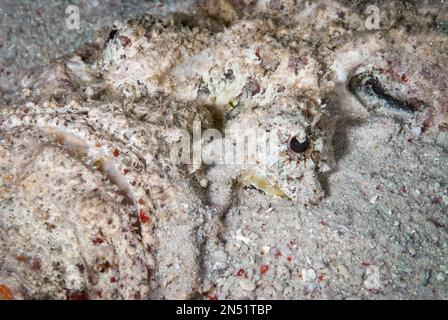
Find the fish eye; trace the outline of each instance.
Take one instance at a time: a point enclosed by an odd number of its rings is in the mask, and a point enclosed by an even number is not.
[[[302,153],[306,151],[307,150],[309,146],[309,142],[307,137],[301,142],[297,137],[296,135],[289,140],[288,146],[291,151],[295,153]]]

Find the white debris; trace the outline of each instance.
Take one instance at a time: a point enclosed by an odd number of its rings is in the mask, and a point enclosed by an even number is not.
[[[379,195],[375,195],[375,196],[371,198],[369,202],[372,204],[375,204],[377,200],[379,197]]]
[[[438,273],[436,276],[436,280],[439,282],[444,282],[446,279],[444,274],[442,273]]]
[[[264,254],[268,254],[269,253],[271,248],[269,247],[271,246],[264,246],[263,245],[262,250]]]
[[[379,267],[377,266],[371,265],[366,268],[366,273],[364,282],[364,286],[369,290],[374,289],[372,290],[377,290],[381,288],[380,278]]]
[[[420,135],[422,131],[421,127],[415,127],[411,129],[411,131],[415,136],[419,136]]]
[[[240,241],[241,241],[246,244],[246,245],[250,243],[251,239],[242,235],[240,232],[242,231],[240,230],[239,229],[235,238]]]
[[[201,179],[199,183],[201,184],[199,185],[203,188],[206,188],[208,185],[208,180],[206,178],[202,178],[204,179]]]
[[[222,250],[218,250],[212,254],[213,257],[215,262],[213,268],[215,270],[217,270],[224,269],[226,265],[227,254],[223,251]]]
[[[316,274],[314,270],[312,269],[302,269],[302,279],[306,282],[312,281],[316,279]]]
[[[255,290],[256,286],[254,282],[248,279],[241,279],[239,282],[240,286],[243,290],[250,291],[251,291]]]

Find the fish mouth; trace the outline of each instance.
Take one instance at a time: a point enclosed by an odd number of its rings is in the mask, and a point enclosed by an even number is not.
[[[400,111],[408,113],[413,113],[420,110],[420,107],[404,99],[401,99],[392,93],[381,80],[379,71],[374,70],[372,71],[365,71],[351,77],[347,85],[347,89],[351,92],[364,107],[369,110],[378,109],[387,109],[396,111]]]

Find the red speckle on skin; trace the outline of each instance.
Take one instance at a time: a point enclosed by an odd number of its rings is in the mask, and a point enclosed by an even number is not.
[[[365,267],[371,266],[370,265],[370,263],[365,261],[364,260],[361,264]]]
[[[131,45],[131,41],[128,37],[124,36],[122,36],[120,37],[122,45],[125,47],[129,47]]]
[[[142,205],[146,204],[145,203],[143,199],[139,199],[138,202],[138,204]]]
[[[269,269],[269,266],[268,265],[264,265],[260,267],[260,272],[262,275],[267,273]]]
[[[289,256],[286,258],[288,262],[291,262],[292,261],[292,257],[290,256]]]
[[[408,188],[407,190],[406,186],[403,185],[401,189],[401,192],[404,193],[408,193]]]
[[[290,240],[288,244],[288,247],[292,249],[296,246],[296,240],[294,239],[292,240]]]
[[[117,281],[115,277],[111,277],[110,280],[111,283],[115,283]]]
[[[275,256],[275,257],[279,258],[278,257],[282,256],[282,254],[280,250],[278,249],[276,249]]]
[[[139,216],[142,223],[147,223],[150,219],[150,217],[142,210],[140,210]]]
[[[206,298],[208,300],[218,300],[218,298],[216,294],[208,294]]]
[[[320,222],[321,225],[326,226],[328,225],[322,220]]]
[[[408,143],[413,144],[413,139],[414,138],[410,137],[407,139]]]
[[[246,271],[242,268],[240,268],[237,273],[238,278],[239,277],[243,277],[247,279],[248,277],[248,275]]]
[[[325,276],[323,275],[319,275],[318,279],[320,282],[324,280],[325,278]]]
[[[102,146],[98,143],[96,143],[95,146],[96,148],[100,148]]]
[[[404,82],[408,82],[408,78],[407,78],[406,74],[403,73],[401,76],[401,80]]]
[[[114,157],[118,157],[119,155],[119,150],[118,149],[114,149],[113,151],[113,155]]]
[[[92,240],[92,241],[94,245],[97,245],[103,243],[104,241],[102,238],[98,237]]]
[[[382,189],[381,185],[378,184],[376,187],[377,192],[378,191],[382,191]]]
[[[129,169],[123,169],[123,173],[126,175],[128,172],[129,174]]]

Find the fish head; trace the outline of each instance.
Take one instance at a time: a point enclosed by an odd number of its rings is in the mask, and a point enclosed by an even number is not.
[[[263,151],[258,153],[256,164],[243,173],[243,181],[263,191],[267,194],[287,198],[296,203],[310,204],[316,203],[325,195],[319,179],[320,171],[327,167],[323,155],[325,151],[325,132],[322,120],[323,111],[320,101],[303,97],[297,98],[288,97],[279,99],[273,103],[256,110],[261,132],[265,132],[265,138],[260,140],[257,145],[262,146]]]

